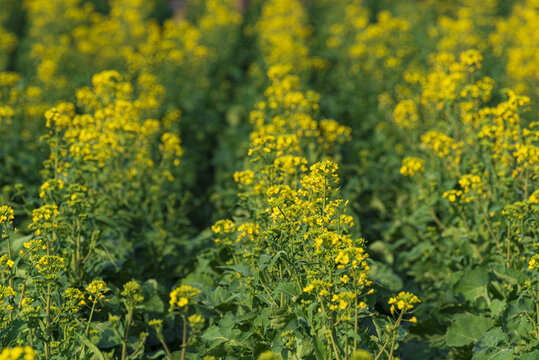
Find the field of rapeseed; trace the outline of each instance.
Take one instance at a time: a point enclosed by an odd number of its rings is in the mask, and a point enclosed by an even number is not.
[[[67,0],[0,0],[0,360],[92,359],[309,360],[419,360],[424,359],[539,360],[539,0]]]

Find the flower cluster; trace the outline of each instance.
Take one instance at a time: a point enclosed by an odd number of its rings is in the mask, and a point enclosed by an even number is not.
[[[12,208],[4,205],[0,207],[0,224],[3,224],[12,225],[12,221],[14,218],[14,213]]]
[[[403,312],[408,312],[414,308],[414,305],[421,302],[414,294],[407,292],[400,292],[396,297],[392,297],[388,302],[389,305],[391,305],[390,310],[393,315],[397,309]]]
[[[0,353],[0,360],[32,360],[36,359],[37,355],[35,351],[31,347],[27,346],[25,347],[21,347],[7,348],[3,349]]]
[[[105,299],[106,293],[110,290],[107,288],[107,284],[104,281],[100,280],[93,280],[86,288],[86,290],[89,294],[89,300],[94,304],[95,304],[101,301],[107,301],[107,299]]]
[[[506,58],[506,72],[517,92],[520,93],[526,92],[537,97],[539,93],[536,86],[539,79],[537,72],[535,70],[539,65],[539,58],[537,55],[539,48],[539,42],[537,38],[534,34],[538,32],[538,26],[539,15],[537,11],[537,3],[532,0],[527,0],[514,6],[508,18],[499,18],[495,25],[497,29],[489,35],[489,41],[492,46],[494,51],[497,56]]]
[[[425,162],[423,159],[414,157],[407,157],[402,161],[402,165],[400,169],[400,173],[405,176],[414,176],[415,174],[424,172],[424,168]]]
[[[196,295],[200,294],[200,290],[189,285],[180,285],[179,287],[171,291],[169,303],[170,305],[169,311],[179,310],[183,310],[187,308],[187,306],[193,302]]]

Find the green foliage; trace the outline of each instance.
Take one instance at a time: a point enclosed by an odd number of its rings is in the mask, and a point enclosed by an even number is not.
[[[536,0],[381,1],[323,0],[193,0],[174,2],[163,0],[0,0],[0,315],[0,359],[305,359],[535,359],[539,357],[539,215],[538,50],[539,14]]]

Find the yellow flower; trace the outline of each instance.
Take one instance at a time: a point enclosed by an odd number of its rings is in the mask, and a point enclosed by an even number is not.
[[[395,304],[399,310],[407,311],[413,309],[414,304],[422,302],[414,294],[407,292],[401,292],[395,297],[391,298],[388,302],[391,306],[390,310],[391,310],[392,315],[395,311]]]
[[[483,57],[479,50],[471,49],[465,51],[460,54],[460,62],[468,68],[468,71],[472,72],[476,69],[480,69],[481,67],[481,62],[483,59]]]
[[[224,233],[226,233],[225,234],[234,232],[236,229],[234,222],[230,220],[219,220],[212,226],[212,230],[215,234]]]
[[[189,316],[188,320],[191,327],[192,328],[198,328],[202,326],[204,322],[204,318],[200,315],[198,314],[194,314],[190,316]]]
[[[410,128],[415,127],[419,119],[419,117],[416,103],[412,100],[406,100],[399,102],[395,108],[393,115],[394,120],[396,124],[400,127],[405,128]]]
[[[37,354],[31,347],[28,346],[24,347],[7,348],[3,349],[0,354],[0,360],[32,360],[36,359]]]
[[[253,181],[255,174],[252,170],[244,170],[246,171],[236,172],[234,174],[234,178],[235,182],[245,185],[250,185]]]
[[[11,224],[12,224],[12,220],[14,219],[14,213],[12,208],[8,206],[1,206],[0,209],[0,224],[6,223]]]
[[[539,270],[539,254],[535,254],[530,260],[528,263],[528,269],[536,271]]]
[[[449,190],[451,191],[444,192],[442,196],[443,198],[447,198],[450,202],[454,202],[462,195],[462,191],[460,190]]]
[[[424,167],[425,161],[419,158],[413,157],[408,157],[403,160],[401,170],[400,168],[400,173],[405,176],[413,176],[417,173],[421,173],[424,172]]]
[[[529,198],[529,202],[533,204],[539,204],[539,190],[535,190],[530,196]]]
[[[338,264],[338,268],[340,269],[344,268],[344,265],[346,265],[350,262],[350,258],[349,255],[341,250],[337,255],[335,259],[335,263]]]
[[[90,294],[89,299],[95,303],[105,298],[105,294],[109,291],[105,282],[101,280],[94,280],[86,287],[86,291]]]
[[[314,286],[313,284],[309,284],[309,285],[303,288],[303,292],[309,293],[309,294],[314,290]]]
[[[169,302],[170,306],[169,311],[173,311],[177,309],[184,308],[190,303],[190,301],[194,299],[194,297],[200,293],[201,291],[189,285],[182,285],[170,292],[170,298]]]

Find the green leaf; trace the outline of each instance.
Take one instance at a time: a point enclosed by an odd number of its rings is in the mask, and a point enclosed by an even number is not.
[[[371,255],[375,253],[379,255],[383,260],[385,263],[392,264],[394,263],[394,258],[393,251],[389,248],[387,243],[382,241],[375,241],[369,245],[369,254],[372,254]]]
[[[201,287],[202,292],[201,296],[205,305],[209,307],[210,309],[219,307],[228,304],[232,303],[238,299],[239,295],[235,294],[219,285],[218,287],[214,288],[205,287]]]
[[[515,359],[515,356],[513,350],[508,348],[491,348],[474,355],[471,360],[511,360]]]
[[[503,324],[507,334],[511,337],[513,341],[526,341],[532,340],[531,333],[533,329],[533,325],[525,314],[535,307],[533,300],[529,298],[520,298],[509,303],[503,315]]]
[[[473,360],[511,360],[515,358],[512,347],[507,344],[508,338],[507,334],[504,333],[501,327],[497,327],[484,334],[474,347],[473,352]]]
[[[97,347],[97,346],[92,343],[86,336],[82,335],[80,335],[80,339],[83,344],[86,345],[95,356],[97,359],[101,360],[105,360],[104,356],[101,352]]]
[[[313,321],[315,310],[319,305],[318,302],[315,301],[309,305],[307,311],[307,322],[312,325]]]
[[[19,319],[15,319],[8,327],[0,332],[0,339],[2,339],[2,343],[3,347],[8,347],[14,345],[16,339],[21,331],[22,328],[26,326],[26,322]]]
[[[269,264],[268,268],[271,270],[275,265],[279,259],[282,255],[286,255],[286,252],[284,251],[279,251],[273,256]]]
[[[452,346],[462,346],[475,343],[493,326],[494,320],[479,316],[460,314],[454,316],[455,320],[448,329],[445,336],[447,345]]]
[[[403,286],[403,283],[400,277],[394,273],[392,269],[388,266],[384,264],[380,263],[372,263],[370,273],[371,278],[375,281],[379,283],[383,286],[394,292],[401,290]]]
[[[498,299],[493,299],[490,306],[491,317],[493,318],[497,318],[504,310],[506,306],[506,304],[505,302]]]
[[[302,342],[298,349],[300,359],[302,359],[310,357],[313,353],[315,349],[314,343],[313,341],[309,339]]]
[[[99,343],[97,344],[100,348],[104,349],[111,348],[120,344],[121,344],[122,339],[119,338],[116,333],[112,330],[112,326],[109,322],[105,322],[104,324],[103,322],[103,329],[101,333],[101,337]]]
[[[266,307],[264,307],[254,321],[255,323],[260,324],[262,325],[265,330],[270,326],[270,320],[269,318],[270,308]]]
[[[351,329],[346,332],[346,335],[351,338],[360,342],[363,341],[362,338],[353,330]]]
[[[281,283],[276,287],[274,291],[274,295],[278,295],[283,294],[290,298],[295,298],[301,294],[301,292],[298,288],[296,284],[292,282],[285,282]]]
[[[539,359],[539,350],[538,350],[533,351],[533,352],[522,355],[517,359],[519,360],[535,360]]]
[[[258,267],[260,271],[264,271],[268,266],[269,261],[271,260],[271,256],[267,254],[262,254],[259,258]]]
[[[319,341],[317,337],[313,337],[313,341],[315,356],[316,354],[316,359],[327,359],[328,357],[327,351],[325,346]]]
[[[463,295],[465,299],[472,302],[478,298],[483,297],[488,301],[489,301],[487,290],[487,286],[489,279],[488,269],[484,267],[480,267],[468,270],[463,273],[462,274],[454,289],[455,293]]]
[[[240,346],[238,339],[242,333],[239,329],[235,328],[237,323],[234,320],[232,315],[228,314],[221,319],[218,325],[214,325],[208,328],[201,337],[204,341],[208,343],[207,348],[209,350],[214,348],[224,343],[227,343],[225,345],[229,347]]]
[[[145,297],[143,305],[146,312],[154,312],[161,313],[165,310],[165,306],[158,294],[158,282],[154,279],[148,279],[142,286],[144,293]]]
[[[210,350],[223,343],[229,340],[227,337],[223,336],[218,326],[215,325],[208,328],[201,337],[205,342],[209,343],[207,346],[208,350]]]
[[[504,281],[513,284],[519,284],[524,283],[527,279],[526,274],[521,271],[512,268],[508,268],[504,265],[498,264],[494,264],[490,267],[495,275]]]

